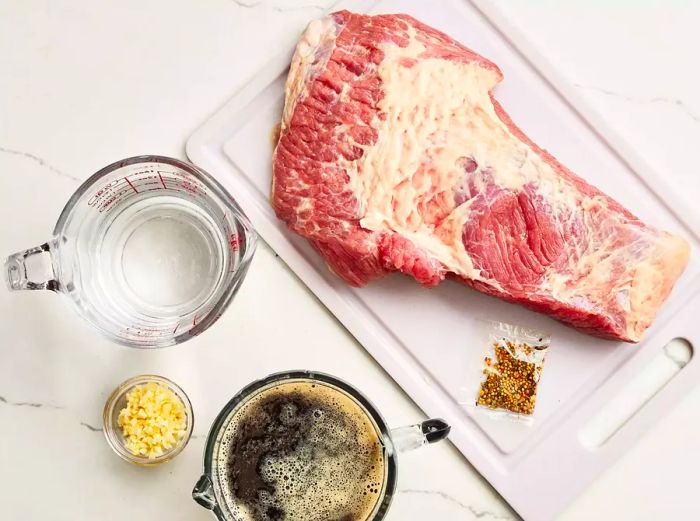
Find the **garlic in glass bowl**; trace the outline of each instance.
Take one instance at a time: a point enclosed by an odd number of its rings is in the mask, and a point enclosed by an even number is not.
[[[163,377],[155,375],[141,375],[129,379],[118,386],[107,400],[103,414],[104,433],[108,443],[115,453],[128,462],[142,466],[152,466],[161,464],[172,459],[183,450],[191,437],[194,421],[191,403],[182,389],[173,382]]]

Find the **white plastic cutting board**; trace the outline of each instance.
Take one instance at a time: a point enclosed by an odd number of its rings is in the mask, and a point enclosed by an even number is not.
[[[571,168],[614,197],[647,222],[680,233],[691,241],[694,250],[689,266],[642,345],[634,346],[596,339],[577,332],[543,316],[475,292],[460,283],[446,282],[436,289],[426,290],[404,276],[394,275],[362,289],[352,289],[329,272],[322,260],[303,239],[288,232],[267,204],[271,177],[272,130],[279,120],[283,103],[283,87],[291,52],[272,60],[257,76],[189,139],[187,155],[230,190],[264,240],[268,243],[429,416],[443,416],[453,427],[451,441],[525,519],[541,521],[553,518],[595,476],[626,449],[664,412],[683,396],[700,376],[700,362],[693,359],[602,446],[588,450],[580,440],[581,432],[597,410],[629,382],[672,338],[682,337],[700,347],[699,328],[693,323],[700,306],[700,264],[697,258],[700,228],[693,218],[623,142],[606,129],[602,119],[585,108],[578,98],[509,26],[485,2],[447,1],[437,4],[414,0],[384,0],[376,2],[351,2],[352,9],[379,13],[406,12],[441,30],[498,64],[506,77],[495,93],[520,128]],[[475,389],[467,376],[482,359],[485,347],[480,336],[480,319],[498,320],[546,330],[553,335],[541,382],[534,424],[529,425],[493,419],[460,404],[473,400]]]

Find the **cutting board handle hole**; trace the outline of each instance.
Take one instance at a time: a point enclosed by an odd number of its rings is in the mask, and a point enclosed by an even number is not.
[[[579,434],[579,440],[586,447],[590,449],[599,448],[609,440],[670,381],[689,363],[693,356],[693,346],[687,339],[678,337],[671,340],[662,349],[627,385],[608,401],[583,428]]]

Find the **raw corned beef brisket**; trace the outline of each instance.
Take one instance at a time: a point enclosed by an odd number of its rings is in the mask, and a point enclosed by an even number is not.
[[[287,81],[285,107],[273,163],[272,204],[277,214],[293,231],[307,238],[336,274],[357,287],[397,270],[428,286],[438,285],[447,275],[459,278],[479,291],[527,306],[597,336],[636,342],[651,323],[687,263],[690,248],[684,239],[645,225],[620,204],[580,178],[531,141],[511,120],[490,92],[503,77],[497,66],[443,34],[406,15],[367,16],[343,11],[312,22],[299,40]]]

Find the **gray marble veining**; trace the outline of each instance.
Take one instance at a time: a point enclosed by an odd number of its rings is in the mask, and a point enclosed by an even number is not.
[[[12,149],[4,147],[0,147],[0,153],[19,156],[27,158],[33,161],[42,167],[60,176],[76,181],[81,182],[82,180],[55,167],[50,164],[42,158],[34,154],[24,151]]]
[[[466,504],[459,500],[442,491],[436,490],[408,489],[399,490],[399,494],[425,495],[437,497],[457,506],[461,509],[469,512],[474,519],[514,520],[513,516],[506,514],[501,514],[486,510],[481,510],[471,505]]]
[[[62,409],[65,407],[55,405],[36,402],[17,402],[11,401],[0,395],[0,403],[5,404],[11,406],[24,407],[39,408]]]
[[[81,420],[80,425],[93,432],[102,432],[103,430],[104,429],[100,427],[96,427],[85,422],[82,422]]]
[[[647,98],[638,97],[619,92],[596,86],[573,83],[575,87],[622,99],[630,102],[648,104],[666,104],[677,107],[689,117],[695,121],[700,123],[700,114],[695,113],[688,104],[682,99],[675,97],[658,96]]]
[[[262,0],[234,0],[234,3],[241,7],[249,9],[261,6],[266,5],[276,12],[286,12],[307,9],[324,10],[328,7],[327,5],[315,4],[291,5],[282,5],[275,3],[271,4],[267,3]]]

